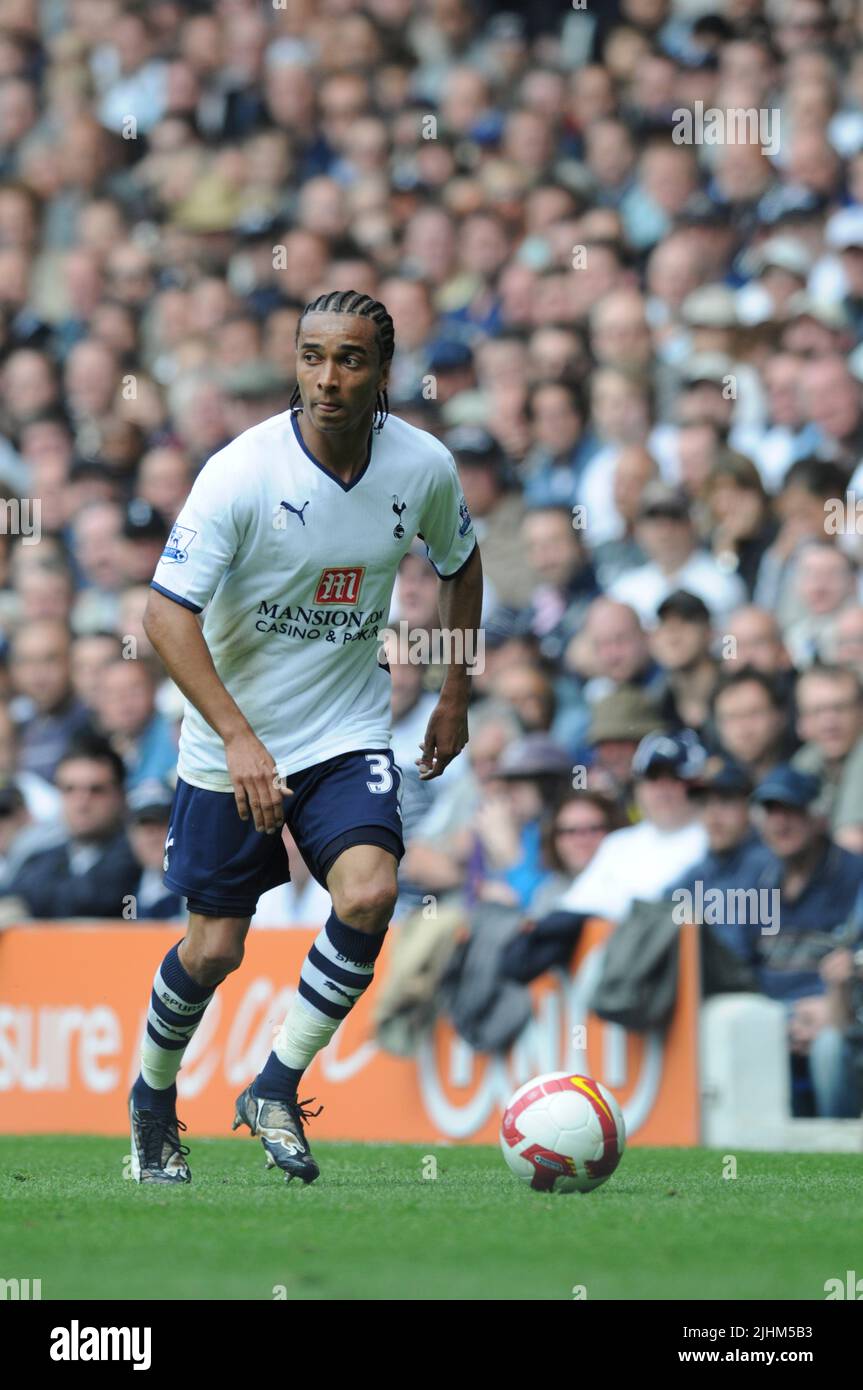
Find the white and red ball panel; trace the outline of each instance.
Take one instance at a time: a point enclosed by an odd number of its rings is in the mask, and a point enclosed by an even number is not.
[[[535,1190],[559,1192],[587,1191],[607,1180],[617,1166],[625,1144],[625,1123],[616,1098],[604,1087],[591,1078],[568,1072],[555,1072],[531,1079],[515,1092],[506,1108],[501,1127],[501,1148],[509,1168]]]

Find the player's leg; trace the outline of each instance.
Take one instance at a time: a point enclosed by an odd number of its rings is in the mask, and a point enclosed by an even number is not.
[[[141,1072],[130,1093],[133,1175],[141,1181],[189,1182],[188,1150],[178,1142],[181,1126],[176,1116],[176,1080],[185,1052],[219,983],[241,964],[247,931],[260,893],[289,878],[287,854],[282,839],[257,832],[252,821],[241,821],[233,795],[194,787],[178,781],[166,843],[165,883],[187,899],[190,917],[185,939],[171,947],[155,974],[141,1054]]]
[[[189,1149],[179,1143],[179,1130],[186,1127],[176,1118],[176,1078],[187,1048],[218,985],[241,964],[250,918],[217,917],[191,912],[185,938],[171,947],[155,973],[141,1053],[141,1070],[129,1096],[133,1176],[140,1181],[189,1182],[191,1177],[186,1158]]]
[[[318,1052],[325,1046],[372,981],[375,965],[397,898],[397,857],[377,844],[358,843],[342,850],[325,879],[333,900],[333,911],[313,944],[303,965],[298,988],[263,1070],[237,1101],[234,1129],[243,1123],[262,1138],[270,1166],[280,1166],[289,1182],[295,1175],[310,1183],[320,1174],[304,1135],[303,1121],[317,1112],[306,1111],[298,1100],[298,1087],[304,1072]]]
[[[288,826],[312,874],[333,896],[333,909],[304,962],[296,994],[263,1070],[237,1100],[234,1127],[245,1122],[254,1134],[260,1134],[270,1162],[309,1183],[320,1173],[305,1141],[302,1104],[298,1099],[298,1087],[306,1067],[327,1043],[370,983],[397,896],[397,865],[404,852],[399,801],[401,775],[389,747],[347,752],[289,777],[293,795],[285,804]]]
[[[319,1050],[325,1046],[372,981],[376,963],[397,897],[397,862],[393,854],[375,844],[356,844],[343,851],[328,873],[327,882],[334,908],[311,948],[302,969],[298,989],[276,1041],[275,1047],[255,1087],[259,1096],[295,1097],[303,1073]]]

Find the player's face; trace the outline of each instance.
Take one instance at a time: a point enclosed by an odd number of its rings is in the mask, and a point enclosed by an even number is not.
[[[380,362],[374,322],[359,316],[340,313],[319,312],[307,314],[301,322],[296,364],[297,378],[304,409],[310,422],[319,430],[326,432],[350,431],[373,411],[377,393],[386,386],[387,372]]]

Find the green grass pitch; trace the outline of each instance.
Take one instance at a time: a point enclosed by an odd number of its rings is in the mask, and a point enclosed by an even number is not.
[[[193,1183],[180,1189],[142,1187],[123,1178],[123,1139],[64,1137],[0,1137],[0,1276],[42,1280],[42,1299],[314,1299],[571,1300],[578,1285],[593,1299],[824,1299],[824,1281],[863,1268],[863,1209],[859,1200],[861,1160],[853,1155],[737,1154],[737,1178],[723,1179],[723,1154],[701,1149],[630,1149],[610,1181],[592,1194],[557,1196],[532,1193],[509,1174],[498,1151],[490,1147],[316,1144],[322,1177],[308,1189],[266,1170],[258,1141],[190,1139]],[[437,1177],[423,1178],[427,1154],[436,1158]]]

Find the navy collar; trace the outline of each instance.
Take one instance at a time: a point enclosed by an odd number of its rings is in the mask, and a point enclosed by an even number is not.
[[[291,422],[296,439],[303,451],[313,464],[329,478],[340,486],[344,492],[351,490],[366,475],[371,459],[373,430],[369,434],[367,454],[364,464],[357,474],[347,483],[318,460],[308,447],[303,437],[299,427],[297,416],[299,411],[291,409]]]

